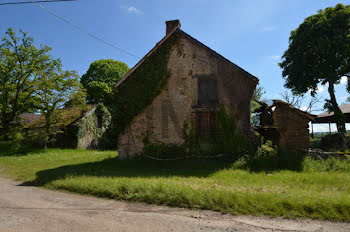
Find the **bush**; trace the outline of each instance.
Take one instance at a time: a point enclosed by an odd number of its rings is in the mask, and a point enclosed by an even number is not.
[[[12,151],[16,151],[20,150],[22,142],[24,141],[24,137],[22,132],[20,128],[14,128],[10,131],[9,138],[9,146]]]
[[[248,158],[248,165],[251,170],[256,171],[260,171],[274,169],[277,167],[277,156],[278,152],[277,147],[272,144],[272,141],[268,140],[258,148],[256,152]]]
[[[303,154],[295,152],[282,152],[278,151],[277,146],[274,146],[271,141],[268,140],[258,148],[256,152],[246,158],[247,160],[247,167],[252,171],[265,171],[284,170],[288,170],[301,171],[304,158]]]
[[[150,142],[148,137],[147,136],[143,138],[144,148],[142,155],[150,156],[158,158],[174,158],[182,156],[184,156],[187,154],[183,145],[171,144],[166,144],[161,142],[153,143]]]
[[[321,138],[321,140],[320,145],[321,149],[329,151],[334,150],[332,151],[340,150],[344,147],[343,145],[344,142],[342,137],[340,133],[336,133],[336,134],[327,135]]]

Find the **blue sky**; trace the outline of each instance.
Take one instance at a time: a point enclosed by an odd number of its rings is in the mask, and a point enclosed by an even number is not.
[[[75,2],[51,3],[40,3],[45,7],[107,41],[139,57],[145,55],[165,34],[165,20],[180,19],[183,30],[246,70],[260,79],[260,85],[266,90],[265,99],[278,99],[284,90],[284,83],[278,63],[283,53],[287,48],[290,31],[295,29],[303,22],[304,18],[316,13],[320,9],[336,5],[337,3],[350,4],[350,0],[337,1],[331,0],[252,0],[248,1],[244,0],[178,0],[174,1],[160,0],[79,0]],[[54,57],[60,58],[65,68],[71,70],[77,70],[80,75],[84,74],[88,68],[90,63],[98,59],[109,58],[125,62],[131,67],[137,63],[138,59],[118,51],[92,38],[66,23],[56,18],[33,4],[0,6],[0,36],[2,37],[8,27],[25,30],[39,44],[50,45],[53,49],[51,53]],[[336,95],[340,104],[345,102],[346,98],[349,94],[345,92],[345,82],[336,88]],[[327,87],[320,86],[319,95],[327,97]],[[9,2],[13,0],[0,0],[0,2]],[[322,108],[322,104],[315,108]]]

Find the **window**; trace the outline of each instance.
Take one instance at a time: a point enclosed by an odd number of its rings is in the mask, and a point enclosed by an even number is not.
[[[217,83],[216,79],[202,78],[198,78],[198,105],[202,107],[213,107],[218,106],[217,87]]]

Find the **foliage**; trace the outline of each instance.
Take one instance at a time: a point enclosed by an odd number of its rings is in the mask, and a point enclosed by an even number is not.
[[[111,59],[102,59],[91,63],[89,68],[86,73],[82,76],[81,80],[81,84],[86,88],[87,92],[87,99],[89,104],[104,103],[107,107],[111,103],[112,97],[112,89],[121,78],[126,74],[129,69],[125,63],[119,61],[115,61]]]
[[[94,140],[92,145],[100,146],[100,142],[105,132],[109,127],[111,123],[111,116],[107,108],[101,104],[97,105],[82,105],[66,109],[57,109],[52,115],[52,124],[50,130],[51,139],[49,145],[52,147],[77,147],[79,141],[87,136],[93,136]],[[45,127],[45,119],[42,118],[29,125],[29,131],[27,141],[32,147],[42,147],[45,143],[45,139],[43,131]]]
[[[305,93],[310,90],[312,95],[316,93],[318,84],[324,85],[328,83],[328,89],[330,96],[330,100],[335,113],[335,120],[336,118],[338,132],[345,133],[345,123],[343,115],[338,106],[334,93],[334,85],[340,83],[341,76],[350,76],[350,67],[349,63],[350,57],[350,6],[346,6],[339,4],[333,8],[331,7],[319,11],[318,14],[307,17],[304,21],[296,30],[292,31],[289,40],[289,47],[284,54],[280,66],[283,70],[283,76],[286,81],[285,86],[297,94]]]
[[[250,104],[250,108],[251,122],[253,126],[257,126],[259,123],[259,119],[256,113],[255,112],[260,106],[259,101],[260,103],[262,95],[266,93],[263,87],[259,86],[257,86],[253,94],[253,98]]]
[[[50,136],[52,136],[51,131],[51,126],[55,123],[54,112],[63,107],[63,105],[67,100],[67,96],[71,96],[76,94],[79,90],[79,85],[78,76],[76,72],[66,71],[61,70],[61,66],[62,65],[58,64],[51,68],[49,72],[46,72],[41,75],[41,80],[39,80],[43,82],[38,90],[35,95],[36,99],[36,108],[40,110],[45,119],[45,134],[46,138],[45,147],[49,140]]]
[[[8,139],[11,125],[15,124],[16,120],[18,120],[20,114],[23,113],[32,111],[37,99],[34,94],[43,87],[42,77],[60,65],[60,61],[52,58],[48,53],[51,49],[51,48],[47,46],[35,47],[33,38],[27,36],[27,33],[21,31],[21,37],[17,37],[15,32],[10,28],[6,31],[6,35],[2,40],[0,47],[0,102],[1,122],[5,135],[5,139]]]
[[[237,127],[236,122],[233,115],[228,114],[224,106],[222,105],[219,112],[217,112],[217,130],[213,133],[206,135],[200,135],[196,134],[192,124],[190,126],[185,123],[183,133],[184,144],[166,144],[161,142],[151,143],[146,135],[143,140],[144,148],[143,155],[148,155],[153,157],[172,158],[181,156],[206,156],[222,154],[232,155],[230,157],[237,159],[237,158],[254,150],[249,142]]]
[[[15,127],[16,128],[11,128],[8,139],[9,139],[8,145],[10,146],[7,148],[13,152],[19,151],[21,148],[22,141],[24,140],[23,130],[22,132],[21,128]]]
[[[82,138],[88,134],[93,134],[94,136],[101,137],[106,128],[110,125],[111,121],[111,115],[107,108],[104,105],[100,104],[96,106],[95,113],[90,113],[83,118],[81,119],[75,124],[78,128],[77,133],[77,137],[78,139]],[[101,117],[101,124],[100,126],[98,121],[99,121],[98,117]]]
[[[113,117],[113,123],[116,128],[116,133],[119,135],[132,120],[136,116],[145,110],[146,107],[151,104],[155,97],[159,95],[166,85],[167,81],[170,76],[170,72],[167,67],[171,48],[177,42],[177,34],[174,34],[149,56],[144,60],[143,64],[136,69],[115,91],[113,103],[111,110]]]
[[[259,147],[258,148],[256,152],[252,155],[248,157],[248,164],[251,169],[260,171],[264,170],[268,170],[272,167],[276,167],[277,156],[278,152],[277,147],[272,144],[272,141],[267,141]]]
[[[343,145],[343,139],[341,135],[342,134],[336,133],[334,134],[330,134],[322,137],[320,141],[319,147],[323,150],[330,151],[338,151],[342,149]],[[350,140],[348,138],[347,140],[348,144]],[[349,147],[350,143],[346,146]]]
[[[64,108],[81,107],[85,107],[87,103],[86,102],[86,98],[87,96],[86,89],[80,84],[76,86],[76,91],[73,92],[69,97],[68,101],[64,103]]]
[[[183,145],[171,144],[166,144],[161,142],[151,143],[148,137],[146,135],[143,140],[144,148],[142,155],[144,155],[159,158],[175,158],[181,156],[185,156],[188,154],[185,150]]]
[[[209,138],[209,142],[213,144],[213,150],[218,154],[230,154],[234,156],[241,156],[242,154],[246,154],[253,151],[254,149],[253,147],[237,126],[236,120],[232,114],[227,112],[224,105],[221,105],[220,110],[217,115],[217,130],[214,135]]]
[[[118,199],[181,207],[214,210],[225,213],[263,215],[277,217],[281,216],[289,218],[302,217],[343,221],[350,221],[350,185],[350,160],[321,160],[306,158],[302,163],[303,170],[298,171],[276,170],[270,173],[260,172],[251,172],[237,167],[242,165],[241,159],[234,163],[223,160],[187,160],[164,162],[145,160],[124,161],[118,160],[116,151],[72,150],[48,149],[19,153],[15,156],[2,156],[0,151],[0,165],[5,175],[23,181],[30,181],[35,184],[49,189],[64,190],[82,194],[114,199]]]

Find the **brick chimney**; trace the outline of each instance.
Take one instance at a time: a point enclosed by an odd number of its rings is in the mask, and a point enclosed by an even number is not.
[[[171,32],[176,28],[181,28],[181,25],[179,20],[172,20],[170,21],[166,21],[166,35],[167,35]]]

